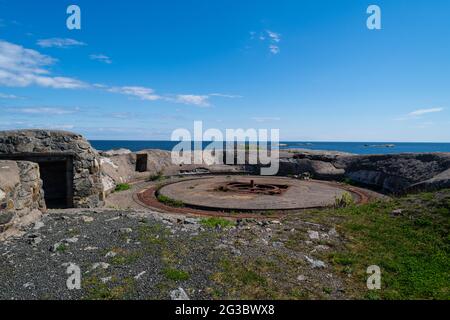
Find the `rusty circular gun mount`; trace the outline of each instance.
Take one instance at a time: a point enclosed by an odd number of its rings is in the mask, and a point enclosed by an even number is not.
[[[227,192],[244,193],[255,194],[274,195],[278,195],[288,189],[289,185],[283,184],[285,185],[269,184],[255,184],[255,180],[250,180],[250,183],[246,182],[233,182],[227,183],[217,188],[218,191]]]
[[[182,179],[142,190],[134,198],[141,204],[152,209],[168,213],[207,216],[218,216],[238,218],[267,218],[267,216],[280,216],[301,210],[333,206],[336,200],[346,193],[351,195],[355,203],[365,203],[380,196],[371,191],[335,182],[311,180],[306,181],[284,177],[242,176],[216,176],[198,177],[190,179]]]

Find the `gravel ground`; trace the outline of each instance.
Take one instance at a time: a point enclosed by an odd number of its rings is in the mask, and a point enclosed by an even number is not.
[[[0,243],[0,299],[169,299],[187,295],[190,299],[245,298],[285,298],[289,299],[312,298],[345,299],[345,289],[339,278],[333,274],[332,269],[319,259],[323,251],[329,251],[340,243],[339,235],[332,229],[294,219],[288,221],[254,220],[237,221],[237,225],[230,227],[208,227],[199,219],[173,216],[148,211],[107,209],[101,210],[72,209],[50,211],[23,235]],[[68,290],[66,283],[70,275],[66,273],[71,264],[81,267],[81,290]]]

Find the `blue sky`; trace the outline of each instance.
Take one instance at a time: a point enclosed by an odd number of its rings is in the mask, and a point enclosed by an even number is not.
[[[281,140],[340,141],[421,141],[450,142],[450,1],[411,1],[401,0],[379,1],[342,0],[240,1],[144,1],[138,0],[116,1],[85,0],[65,1],[0,0],[0,130],[20,128],[56,128],[79,132],[91,139],[121,139],[152,140],[169,139],[173,130],[179,128],[192,129],[194,120],[203,120],[205,128],[280,128]],[[366,9],[371,4],[378,4],[382,11],[382,30],[368,30],[366,26]],[[81,7],[82,30],[68,30],[66,26],[66,9],[72,3]]]

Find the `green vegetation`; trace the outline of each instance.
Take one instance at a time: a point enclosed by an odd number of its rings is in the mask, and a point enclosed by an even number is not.
[[[129,190],[131,189],[131,186],[129,184],[125,183],[121,183],[116,186],[115,191],[118,192]]]
[[[341,197],[336,197],[335,200],[335,207],[338,208],[343,208],[354,204],[354,200],[352,196],[349,192],[344,192]]]
[[[149,181],[161,181],[165,179],[163,171],[159,171],[155,174],[150,176],[148,180]]]
[[[302,262],[292,257],[270,256],[262,258],[226,257],[221,260],[219,270],[211,276],[216,285],[212,293],[213,297],[218,299],[292,299],[307,298],[310,294],[298,286],[298,282],[286,281],[286,277],[293,278],[297,277],[298,267]]]
[[[315,257],[325,262],[344,283],[346,297],[357,299],[450,299],[450,190],[443,190],[438,192],[422,193],[360,205],[349,203],[343,206],[311,210],[286,217],[285,224],[296,221],[301,217],[302,221],[317,223],[337,230],[339,240],[328,238],[316,242],[327,246],[331,249],[316,253]],[[263,259],[245,256],[228,256],[224,257],[218,270],[211,276],[216,286],[210,290],[214,298],[237,299],[326,299],[335,294],[334,289],[325,282],[313,287],[290,281],[298,276],[299,266],[306,262],[297,258],[288,251],[280,252],[276,255],[266,255]],[[309,240],[304,232],[290,232],[284,245],[287,249],[305,253],[305,240]],[[381,290],[368,290],[366,284],[368,276],[367,268],[372,265],[378,265],[381,270]]]
[[[87,292],[83,299],[90,300],[121,300],[129,298],[135,289],[135,280],[132,278],[126,278],[122,280],[118,280],[116,277],[112,277],[111,284],[104,283],[97,276],[92,276],[83,280],[83,288],[85,288]]]
[[[314,220],[323,223],[329,222],[330,218],[339,219],[337,226],[338,232],[348,239],[345,247],[327,257],[337,271],[343,274],[352,295],[358,298],[377,299],[450,299],[450,238],[449,234],[450,224],[450,189],[441,192],[412,195],[388,201],[382,201],[359,206],[351,205],[345,207],[312,212],[315,216]],[[368,291],[365,286],[367,277],[366,270],[369,265],[377,265],[381,268],[382,290]],[[402,209],[400,214],[392,214],[395,209]]]
[[[170,268],[165,268],[163,271],[163,272],[167,279],[175,281],[184,281],[189,279],[190,277],[188,273],[184,271],[176,269]]]
[[[66,252],[68,248],[69,247],[65,244],[60,244],[56,247],[56,251],[62,253]]]
[[[111,250],[117,254],[113,257],[112,257],[110,261],[112,265],[118,266],[125,265],[129,265],[134,263],[142,256],[142,252],[136,252],[128,251],[124,249],[117,248],[115,249]]]
[[[221,227],[224,228],[234,226],[235,224],[234,222],[223,218],[209,217],[211,218],[206,218],[201,220],[200,222],[203,226],[211,228]]]
[[[184,207],[184,203],[182,201],[173,199],[169,197],[159,194],[157,197],[158,201],[159,201],[164,204],[173,207],[178,207],[176,208]]]

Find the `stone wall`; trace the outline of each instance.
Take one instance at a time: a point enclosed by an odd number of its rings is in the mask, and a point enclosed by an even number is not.
[[[0,233],[4,231],[17,221],[32,213],[35,210],[45,210],[44,194],[42,188],[42,182],[40,178],[38,165],[35,163],[20,161],[0,161]]]
[[[39,154],[70,155],[73,159],[73,207],[95,207],[102,206],[104,197],[100,169],[100,158],[98,154],[82,136],[74,133],[64,131],[42,130],[19,130],[17,131],[4,131],[0,132],[0,159],[2,155],[15,156],[21,156],[21,160],[26,159],[27,155]]]

